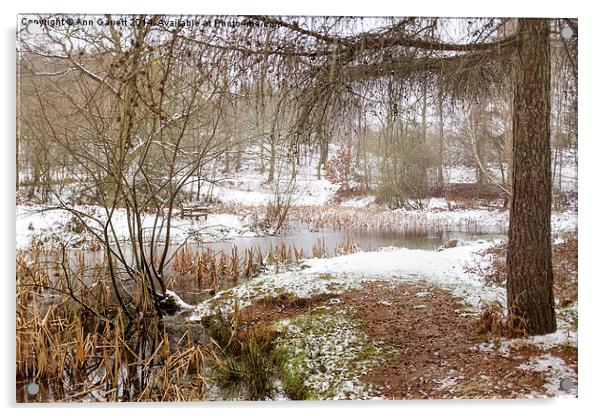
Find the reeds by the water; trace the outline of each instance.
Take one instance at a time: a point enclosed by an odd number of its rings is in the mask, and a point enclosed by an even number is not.
[[[268,383],[252,374],[261,372],[254,365],[264,359],[263,336],[249,339],[234,356],[216,358],[215,345],[202,343],[188,335],[176,338],[153,313],[152,300],[142,282],[121,282],[124,291],[128,296],[128,307],[136,313],[134,323],[128,320],[116,302],[114,289],[108,277],[106,256],[71,250],[66,257],[56,248],[45,250],[35,248],[17,253],[16,279],[17,283],[16,353],[17,401],[85,401],[202,400],[208,388],[207,366],[221,365],[236,370],[236,360],[243,356],[248,358],[247,376],[249,383],[256,383],[254,397],[258,398],[269,389]],[[250,247],[241,252],[235,247],[225,252],[217,253],[207,249],[198,251],[191,245],[185,245],[173,256],[170,276],[166,276],[168,285],[186,277],[193,278],[199,287],[208,288],[210,293],[254,276],[266,270],[277,272],[300,263],[308,254],[293,245],[282,242],[263,249]],[[320,257],[354,252],[358,248],[351,239],[344,240],[329,254],[323,239],[317,241],[309,255]],[[24,392],[23,386],[31,382],[37,383],[41,389],[39,396],[31,397]]]
[[[30,396],[21,388],[17,388],[17,401],[73,401],[90,400],[105,401],[188,400],[201,399],[206,387],[204,364],[208,346],[196,344],[191,337],[185,337],[173,342],[161,321],[145,312],[152,308],[139,293],[134,294],[139,312],[138,320],[129,323],[114,302],[109,285],[105,282],[102,264],[84,269],[69,278],[76,280],[68,285],[61,279],[53,279],[50,274],[54,267],[44,260],[45,254],[34,249],[28,252],[18,252],[17,259],[16,375],[18,387],[34,382],[41,386],[38,396]],[[76,282],[81,276],[87,270],[86,283]],[[85,260],[78,258],[79,266],[85,266]],[[71,293],[72,289],[76,295],[77,302]]]
[[[476,233],[482,231],[482,226],[477,218],[466,216],[443,215],[433,211],[407,211],[397,210],[393,211],[375,207],[367,207],[363,208],[347,207],[343,210],[336,206],[331,207],[297,206],[291,209],[291,218],[296,218],[303,222],[308,223],[313,231],[319,231],[325,229],[339,230],[368,229],[378,230],[378,229],[417,233],[446,231],[452,229],[465,232]],[[502,227],[504,223],[494,224]]]
[[[247,248],[241,254],[234,245],[229,253],[224,251],[217,253],[209,249],[200,249],[195,254],[193,246],[186,244],[173,256],[173,269],[176,273],[169,281],[173,282],[183,276],[195,276],[198,287],[215,291],[229,284],[235,284],[241,280],[246,280],[271,267],[277,273],[289,266],[297,265],[308,257],[302,248],[298,248],[293,244],[288,244],[281,242],[277,245],[270,244],[265,253],[259,248]],[[327,250],[325,241],[322,237],[316,241],[311,250],[311,257],[319,258],[352,253],[360,250],[351,237],[347,237],[344,241],[337,243],[333,250]]]

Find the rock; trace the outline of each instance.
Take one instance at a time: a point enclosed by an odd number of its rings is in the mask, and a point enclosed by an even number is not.
[[[164,298],[160,302],[161,309],[170,315],[187,310],[193,309],[193,306],[189,305],[182,300],[174,291],[167,290]]]
[[[457,246],[459,245],[459,240],[457,239],[450,239],[443,245],[439,247],[437,251],[441,251],[445,249],[458,247]]]

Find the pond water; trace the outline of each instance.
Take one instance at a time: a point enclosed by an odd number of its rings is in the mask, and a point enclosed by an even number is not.
[[[266,235],[235,238],[227,241],[211,242],[188,242],[187,249],[191,270],[183,272],[176,268],[175,254],[182,246],[178,244],[170,244],[168,258],[172,259],[164,274],[167,288],[176,292],[186,303],[196,304],[213,296],[216,292],[244,283],[242,272],[248,256],[254,260],[254,264],[260,265],[259,258],[266,264],[266,255],[271,252],[279,259],[273,262],[268,259],[267,265],[278,263],[279,271],[283,271],[287,264],[294,264],[300,259],[319,257],[331,257],[357,251],[377,251],[384,247],[430,250],[436,250],[450,240],[455,239],[466,241],[482,240],[489,241],[507,238],[502,229],[490,229],[480,232],[461,230],[424,229],[418,232],[401,229],[368,228],[350,229],[334,229],[324,228],[317,231],[312,230],[307,224],[299,222],[294,224],[280,236]],[[96,280],[95,270],[104,263],[105,257],[103,250],[84,250],[80,248],[68,250],[68,267],[75,278],[85,284]],[[214,254],[212,262],[220,262],[223,253],[228,260],[233,255],[234,249],[239,261],[239,278],[221,276],[215,281],[205,275],[201,278],[197,274],[196,257],[210,250]],[[56,252],[48,252],[43,255],[43,260],[52,271],[49,275],[56,279],[61,275],[60,270],[61,255]],[[119,248],[129,263],[133,265],[133,252],[128,243],[122,242]],[[128,287],[133,283],[125,273],[122,265],[118,265],[117,271],[123,275],[122,283]],[[287,253],[285,260],[278,256],[283,250]],[[54,302],[54,297],[49,296],[47,300],[49,305]]]
[[[339,230],[325,229],[314,231],[301,224],[288,230],[284,235],[276,236],[268,235],[236,238],[226,241],[201,243],[189,241],[188,246],[193,256],[207,250],[211,251],[218,257],[223,253],[228,256],[232,254],[234,247],[240,260],[244,262],[245,250],[251,250],[255,253],[261,252],[264,256],[270,251],[274,252],[284,246],[287,251],[296,249],[301,258],[324,257],[331,257],[353,251],[377,251],[384,247],[394,247],[411,249],[436,250],[450,240],[455,239],[467,241],[482,240],[489,241],[507,238],[500,230],[487,230],[490,232],[481,232],[429,230],[418,232],[411,232],[401,229],[343,229]],[[196,275],[180,275],[174,271],[166,276],[170,282],[170,289],[174,290],[188,303],[198,303],[213,293],[197,285]],[[74,272],[82,267],[82,256],[86,268],[101,263],[104,257],[103,250],[95,251],[78,249],[71,251],[69,264]],[[239,280],[235,282],[220,282],[219,289],[224,289],[243,282]],[[126,257],[131,258],[131,251],[128,245],[124,243],[120,246]],[[168,256],[172,256],[182,245],[171,244]]]
[[[455,230],[424,230],[419,232],[400,229],[367,228],[357,229],[344,229],[336,230],[325,228],[318,231],[313,231],[303,224],[297,224],[282,235],[266,235],[239,237],[226,241],[210,242],[199,242],[189,241],[188,245],[194,253],[209,250],[218,255],[222,253],[230,255],[235,247],[241,257],[247,249],[259,250],[264,254],[283,245],[304,253],[304,257],[314,257],[312,253],[315,247],[320,246],[321,255],[329,257],[341,254],[340,249],[351,244],[361,251],[377,251],[381,248],[388,247],[429,250],[436,250],[451,239],[470,241],[481,240],[490,241],[508,238],[504,231],[494,228],[479,232]],[[83,250],[87,262],[101,261],[104,255],[102,251]],[[174,254],[182,245],[179,244],[170,244],[169,256]],[[127,244],[123,243],[121,247],[127,258],[130,254],[130,250]],[[71,251],[81,257],[82,249]]]
[[[274,236],[240,237],[227,242],[206,243],[197,245],[199,249],[204,248],[218,252],[225,251],[229,253],[234,246],[240,251],[250,248],[259,249],[265,252],[272,247],[277,247],[283,244],[297,248],[307,254],[311,254],[313,247],[319,244],[323,246],[325,253],[329,256],[336,255],[336,249],[347,242],[351,242],[363,251],[374,251],[384,247],[395,247],[413,249],[436,250],[451,239],[456,239],[468,241],[479,240],[491,241],[497,239],[503,239],[507,236],[501,232],[485,233],[474,233],[459,231],[431,231],[422,233],[406,232],[401,230],[365,229],[341,230],[324,230],[317,232],[313,232],[307,229],[297,229],[291,235]]]
[[[351,243],[356,251],[376,251],[384,247],[395,247],[411,249],[436,250],[451,239],[455,239],[467,241],[481,240],[490,241],[508,238],[500,232],[488,233],[474,233],[459,231],[436,231],[420,233],[411,233],[398,230],[367,229],[353,230],[323,230],[315,232],[301,228],[284,236],[264,236],[236,238],[230,241],[199,244],[191,244],[192,252],[199,252],[205,250],[210,250],[217,254],[224,253],[229,255],[235,246],[239,257],[242,257],[247,249],[252,249],[255,253],[259,250],[264,254],[283,246],[287,248],[294,248],[306,258],[313,258],[316,246],[320,251],[319,257],[331,257],[342,254],[340,250],[348,250]],[[195,278],[188,278],[182,276],[171,280],[171,289],[180,295],[184,301],[193,304],[197,303],[209,297],[213,292],[207,293],[197,286]],[[226,289],[243,282],[239,280],[235,282],[221,282],[220,289]]]

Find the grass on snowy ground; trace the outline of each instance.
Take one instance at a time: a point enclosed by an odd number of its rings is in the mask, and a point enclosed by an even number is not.
[[[375,342],[361,330],[361,322],[348,311],[341,309],[334,310],[327,307],[322,307],[311,312],[280,321],[275,324],[279,335],[276,341],[276,352],[285,392],[294,400],[318,399],[367,399],[374,395],[371,386],[364,383],[359,379],[369,371],[385,362],[393,352],[390,348]]]

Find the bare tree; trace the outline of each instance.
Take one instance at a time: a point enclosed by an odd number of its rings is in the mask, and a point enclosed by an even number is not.
[[[198,181],[211,163],[229,147],[218,135],[229,95],[224,93],[228,74],[215,69],[225,65],[219,55],[204,51],[197,44],[195,52],[213,65],[207,68],[190,59],[191,51],[181,43],[179,32],[156,29],[154,25],[134,26],[126,36],[113,28],[108,32],[81,29],[72,34],[46,28],[46,42],[24,40],[21,44],[22,73],[38,103],[34,110],[43,120],[30,128],[41,132],[40,143],[45,143],[51,155],[68,154],[73,161],[69,166],[70,177],[88,185],[92,192],[91,197],[103,213],[93,213],[69,203],[56,193],[56,203],[46,208],[66,210],[100,242],[104,250],[115,295],[123,310],[130,316],[133,299],[121,282],[124,275],[137,284],[153,304],[157,315],[162,316],[162,301],[166,295],[164,272],[169,260],[173,222],[184,188],[194,180]],[[115,216],[125,214],[128,239],[120,242]],[[42,57],[44,64],[60,67],[59,76],[41,71],[37,64]],[[42,86],[51,76],[53,87],[48,90]],[[37,123],[36,117],[23,123]]]

